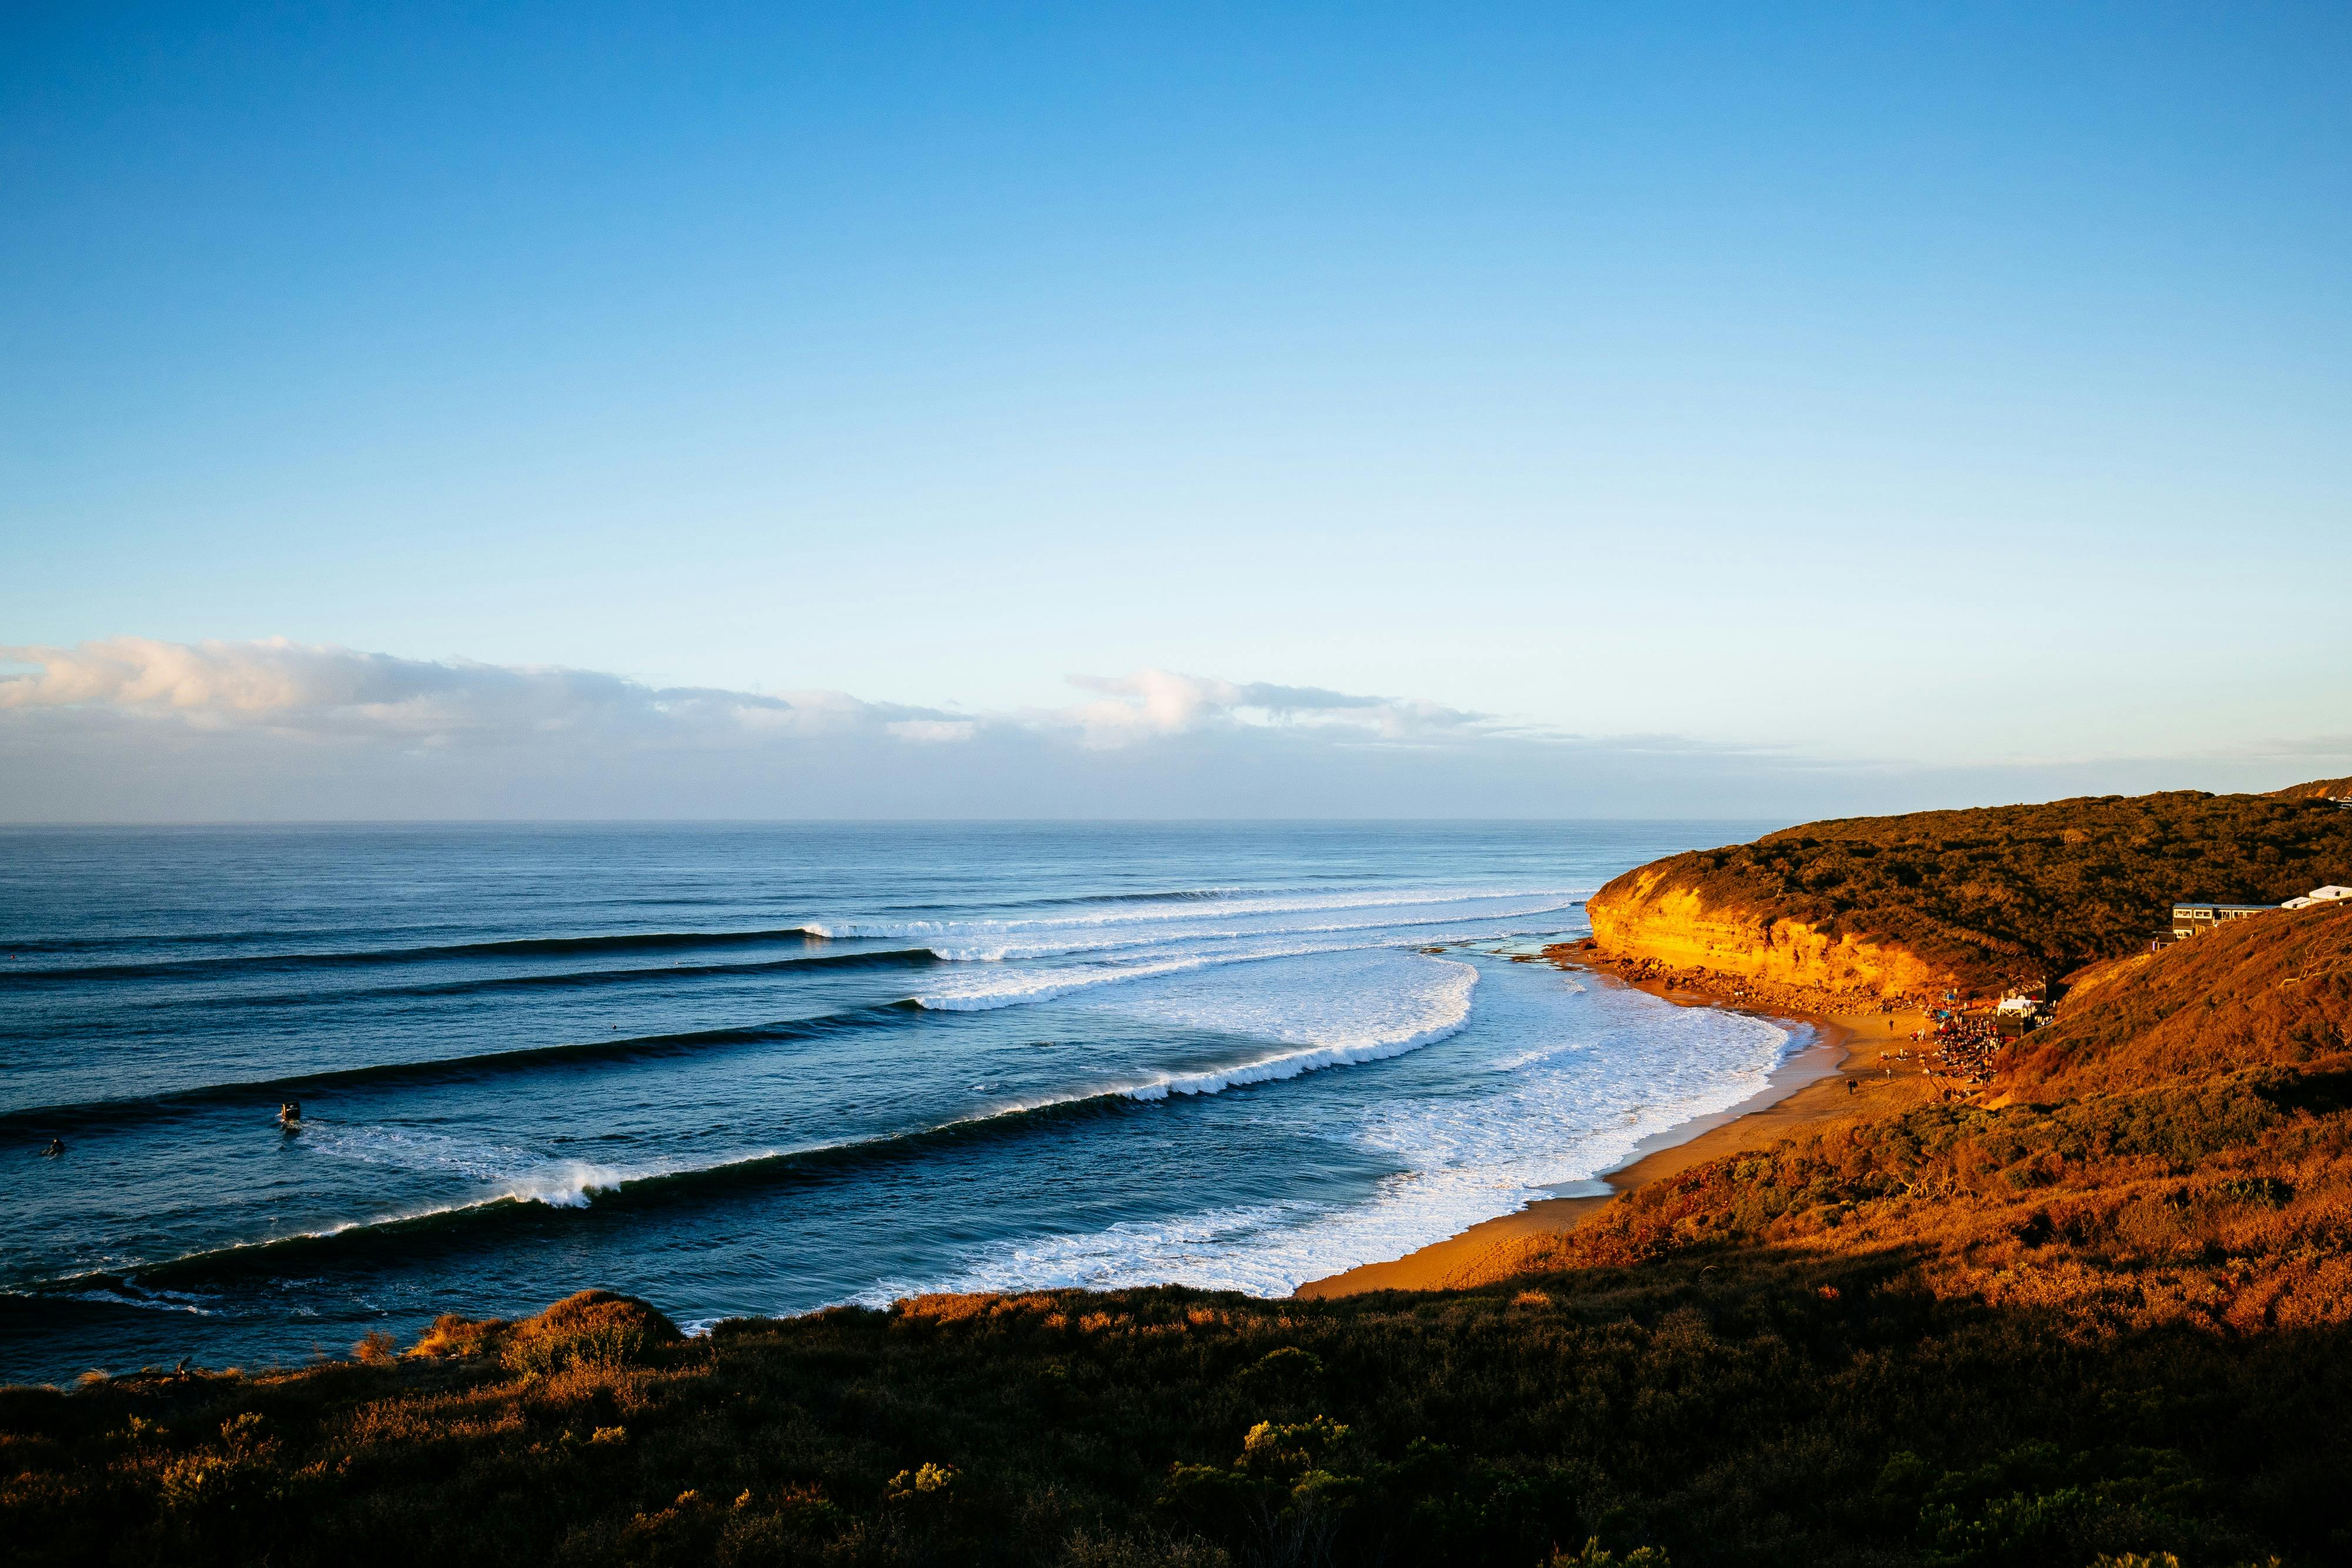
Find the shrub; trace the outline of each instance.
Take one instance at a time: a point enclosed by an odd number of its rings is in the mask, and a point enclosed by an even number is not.
[[[503,1356],[506,1365],[527,1377],[545,1377],[573,1367],[612,1370],[646,1364],[657,1348],[680,1342],[683,1336],[667,1318],[642,1300],[606,1291],[586,1291],[563,1300],[537,1316],[514,1324],[506,1341]]]
[[[471,1320],[457,1314],[444,1314],[436,1318],[427,1332],[407,1354],[413,1356],[465,1359],[495,1354],[501,1349],[512,1325],[502,1320]]]
[[[1670,1568],[1668,1554],[1662,1550],[1646,1546],[1636,1548],[1622,1556],[1601,1548],[1598,1537],[1589,1538],[1581,1552],[1572,1554],[1555,1549],[1544,1568]]]

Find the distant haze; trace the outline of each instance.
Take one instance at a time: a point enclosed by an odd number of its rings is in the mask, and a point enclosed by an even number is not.
[[[1803,816],[2166,787],[2265,788],[2352,769],[2352,10],[2282,6],[1084,9],[524,6],[481,13],[50,10],[11,18],[0,93],[0,821],[551,816]]]
[[[13,821],[720,817],[1791,817],[2116,789],[2266,787],[2312,772],[2308,758],[2151,758],[1939,769],[1894,758],[1855,760],[1654,736],[1594,736],[1520,724],[1419,701],[1146,671],[1121,677],[1073,677],[1072,700],[1059,707],[989,712],[873,703],[840,693],[661,688],[592,671],[419,661],[276,642],[189,646],[124,638],[70,648],[0,649],[36,672],[0,679],[0,788]]]

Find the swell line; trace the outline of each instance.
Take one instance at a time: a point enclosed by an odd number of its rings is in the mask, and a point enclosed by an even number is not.
[[[749,932],[616,934],[589,936],[530,938],[385,949],[247,955],[0,970],[0,982],[30,980],[56,982],[101,978],[163,978],[231,972],[263,973],[484,957],[565,956],[600,952],[652,951],[797,942],[807,946],[822,944],[828,938],[803,925],[789,927]]]
[[[1450,1037],[1465,1026],[1475,972],[1466,973],[1458,1012],[1433,1026],[1394,1038],[1310,1045],[1219,1068],[1156,1074],[1140,1082],[1103,1086],[994,1107],[933,1125],[838,1143],[749,1155],[707,1166],[629,1171],[562,1163],[512,1180],[506,1191],[468,1202],[207,1249],[171,1259],[37,1281],[1,1294],[84,1289],[142,1279],[167,1285],[247,1273],[270,1274],[279,1264],[362,1261],[358,1253],[394,1251],[417,1239],[442,1238],[461,1244],[482,1224],[551,1222],[554,1209],[585,1210],[609,1218],[676,1203],[832,1177],[873,1166],[919,1161],[944,1145],[1020,1137],[1055,1121],[1137,1113],[1176,1096],[1206,1096],[1335,1067],[1389,1059]]]
[[[420,1239],[437,1239],[463,1245],[484,1224],[562,1222],[583,1210],[607,1217],[742,1188],[824,1178],[864,1166],[916,1160],[944,1144],[1017,1136],[1041,1120],[1119,1113],[1140,1109],[1115,1090],[1003,1109],[924,1128],[842,1143],[754,1154],[709,1166],[666,1170],[582,1174],[569,1190],[551,1190],[547,1184],[527,1178],[507,1190],[473,1200],[288,1235],[210,1248],[164,1260],[121,1265],[34,1281],[0,1292],[18,1296],[138,1281],[166,1285],[274,1272],[294,1261],[307,1267],[338,1261],[363,1261],[362,1254],[401,1251]]]
[[[1339,953],[1405,946],[1405,942],[1357,940],[1194,953],[1177,957],[1076,968],[1045,968],[1019,971],[989,984],[923,994],[912,998],[915,1005],[929,1012],[983,1012],[1042,1003],[1088,991],[1215,968]],[[1454,940],[1454,935],[1423,932],[1410,939],[1411,945]]]
[[[1040,939],[1055,934],[1116,925],[1141,929],[1152,924],[1202,919],[1204,910],[1178,904],[1158,912],[1108,910],[1097,915],[1031,919],[990,918],[895,921],[863,919],[810,920],[805,928],[814,935],[832,938],[880,938],[923,941]],[[1591,889],[1567,888],[1492,890],[1454,888],[1375,895],[1370,893],[1244,899],[1224,903],[1213,912],[1216,918],[1343,914],[1417,908],[1448,909],[1446,919],[1513,918],[1511,911],[1483,917],[1472,905],[1509,902],[1548,901],[1544,910],[1568,907],[1586,897]]]
[[[407,1062],[382,1063],[297,1075],[198,1086],[152,1094],[26,1108],[0,1113],[0,1135],[163,1119],[217,1104],[298,1098],[356,1086],[417,1085],[467,1081],[487,1075],[535,1069],[665,1057],[735,1047],[804,1040],[835,1036],[920,1011],[912,1000],[898,1000],[802,1019],[604,1040],[592,1040]]]
[[[788,971],[922,967],[944,961],[929,947],[915,947],[708,964],[683,964],[486,977],[467,979],[278,994],[242,994],[155,1001],[145,1005],[177,1011],[194,1007],[229,1010],[276,1007],[310,1008],[380,999],[483,994],[505,991],[588,989],[664,980],[691,980]]]

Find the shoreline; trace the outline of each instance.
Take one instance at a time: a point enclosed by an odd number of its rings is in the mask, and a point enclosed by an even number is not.
[[[1773,1069],[1763,1090],[1727,1110],[1698,1116],[1645,1138],[1624,1162],[1578,1186],[1600,1189],[1544,1197],[1396,1259],[1369,1263],[1298,1285],[1291,1300],[1327,1300],[1382,1291],[1432,1291],[1465,1287],[1484,1278],[1480,1266],[1493,1255],[1527,1238],[1571,1231],[1618,1198],[1656,1180],[1717,1158],[1769,1146],[1795,1131],[1844,1118],[1874,1096],[1866,1092],[1925,1076],[1916,1061],[1891,1064],[1859,1060],[1867,1044],[1903,1041],[1926,1020],[1920,1010],[1898,1008],[1895,1013],[1759,1004],[1668,978],[1629,978],[1601,964],[1555,948],[1543,960],[1608,984],[1624,985],[1680,1006],[1713,1008],[1811,1029],[1816,1037]],[[1877,1030],[1889,1019],[1893,1026],[1882,1036]]]

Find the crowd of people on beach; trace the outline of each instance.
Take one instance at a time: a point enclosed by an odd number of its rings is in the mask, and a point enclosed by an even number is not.
[[[1945,1098],[1963,1097],[1990,1084],[1994,1077],[1992,1058],[2004,1043],[1993,1013],[1930,1009],[1926,1012],[1933,1026],[1913,1030],[1909,1039],[1919,1047],[1923,1071],[1944,1086]],[[1913,1053],[1900,1051],[1897,1058],[1907,1058]]]

